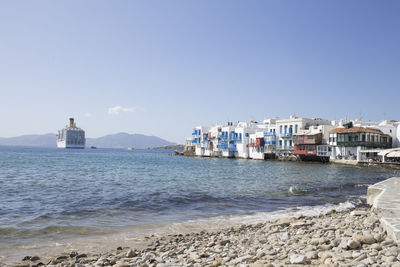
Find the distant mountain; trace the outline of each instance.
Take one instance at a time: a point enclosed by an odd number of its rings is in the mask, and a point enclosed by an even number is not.
[[[48,147],[55,147],[57,138],[56,134],[54,134],[48,133],[50,134],[36,135],[26,135],[6,138],[0,137],[0,145],[11,146],[27,146]]]
[[[140,149],[164,146],[171,145],[175,144],[155,136],[148,136],[140,134],[116,133],[118,134],[108,135],[97,138],[86,138],[86,147],[95,146],[98,148],[125,148],[132,147],[136,149]],[[0,145],[11,146],[25,146],[48,147],[56,147],[56,141],[57,139],[56,134],[45,134],[43,135],[26,135],[15,137],[4,138],[0,137]]]
[[[98,138],[86,138],[86,147],[95,146],[99,148],[125,148],[132,147],[136,149],[142,149],[175,144],[155,136],[150,136],[139,134],[117,133],[118,134],[108,135]]]

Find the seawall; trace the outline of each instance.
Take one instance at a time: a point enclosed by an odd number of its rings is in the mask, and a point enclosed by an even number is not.
[[[395,241],[400,244],[400,177],[394,177],[389,179],[373,185],[368,187],[367,196],[367,203],[372,206],[372,209],[377,213],[381,223],[384,228],[389,236]]]

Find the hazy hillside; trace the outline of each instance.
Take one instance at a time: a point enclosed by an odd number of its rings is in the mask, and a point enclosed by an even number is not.
[[[161,146],[173,145],[175,144],[155,136],[148,136],[140,134],[117,133],[119,134],[108,135],[98,138],[86,138],[86,147],[95,146],[99,148],[123,148],[132,147],[138,149],[149,148]],[[16,137],[4,138],[0,138],[0,145],[19,146],[26,146],[49,147],[56,147],[56,134],[45,134],[43,135],[25,135]]]
[[[98,138],[86,138],[86,147],[95,146],[101,148],[123,148],[132,147],[136,149],[153,148],[151,147],[170,145],[175,144],[155,136],[148,136],[140,134],[117,133],[119,134],[108,135]]]
[[[19,146],[28,146],[49,147],[55,147],[57,138],[56,134],[45,134],[41,135],[26,135],[14,137],[4,138],[0,137],[0,145]]]

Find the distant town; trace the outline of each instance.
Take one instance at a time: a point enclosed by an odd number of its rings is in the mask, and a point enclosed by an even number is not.
[[[366,122],[361,119],[345,119],[333,121],[317,118],[304,118],[293,116],[287,119],[275,118],[265,119],[261,122],[254,121],[246,122],[229,122],[225,125],[205,126],[198,126],[193,129],[192,137],[186,139],[185,155],[191,155],[209,157],[228,157],[258,159],[274,159],[308,161],[333,162],[349,164],[367,163],[400,164],[400,122],[392,120],[385,120],[381,122]]]

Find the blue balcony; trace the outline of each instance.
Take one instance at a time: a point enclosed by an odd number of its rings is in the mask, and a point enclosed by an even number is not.
[[[192,140],[192,144],[200,144],[201,141],[200,138],[195,138]]]
[[[191,134],[194,135],[200,135],[201,134],[201,130],[199,129],[194,129],[193,133]]]
[[[237,151],[236,145],[234,146],[230,146],[228,147],[228,151]]]
[[[225,142],[223,142],[219,144],[219,148],[223,149],[227,149],[228,148],[228,144]]]
[[[228,132],[221,132],[220,138],[223,139],[228,139]]]
[[[264,136],[276,136],[276,133],[274,132],[264,132]]]
[[[242,134],[240,133],[231,132],[230,136],[230,140],[235,141],[241,141],[242,139]]]
[[[290,132],[288,133],[284,133],[280,136],[283,138],[291,138],[292,137],[292,133]]]

